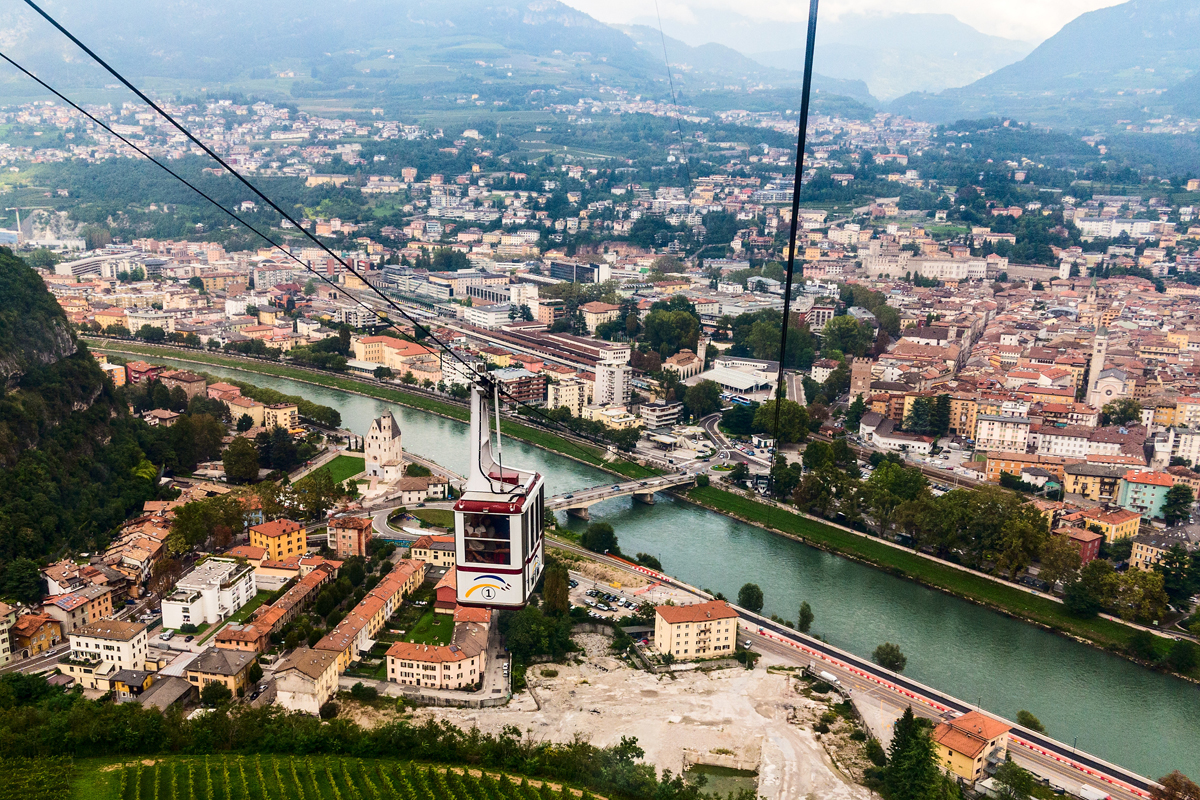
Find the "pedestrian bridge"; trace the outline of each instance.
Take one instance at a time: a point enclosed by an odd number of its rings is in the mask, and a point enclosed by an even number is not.
[[[554,511],[565,510],[569,515],[584,519],[589,519],[588,509],[593,505],[602,501],[618,497],[631,496],[638,502],[653,504],[655,492],[695,483],[695,477],[690,474],[678,473],[670,475],[651,477],[645,479],[580,490],[547,498],[545,504],[546,509]]]

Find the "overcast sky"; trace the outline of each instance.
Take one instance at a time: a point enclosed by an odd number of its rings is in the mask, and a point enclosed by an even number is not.
[[[857,13],[879,14],[902,13],[947,13],[985,33],[1016,39],[1039,42],[1051,36],[1072,19],[1085,12],[1117,4],[1123,0],[824,0],[821,5],[821,18]],[[773,20],[801,21],[807,18],[808,3],[803,0],[758,0],[750,5],[742,0],[657,0],[662,17],[689,21],[694,18],[694,9],[717,8],[759,18],[766,22]],[[570,5],[608,23],[625,23],[639,17],[654,15],[654,4],[645,0],[563,0]]]

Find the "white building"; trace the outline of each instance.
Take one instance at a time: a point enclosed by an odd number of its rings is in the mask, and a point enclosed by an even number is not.
[[[1036,450],[1038,454],[1080,459],[1085,459],[1089,452],[1089,439],[1094,430],[1081,427],[1065,427],[1063,428],[1043,428],[1040,433],[1036,435]]]
[[[1026,452],[1028,446],[1031,423],[1029,417],[979,414],[977,418],[975,435],[976,449],[985,451]]]
[[[255,596],[254,565],[227,558],[212,557],[200,563],[177,583],[171,595],[162,601],[163,628],[177,630],[185,624],[214,624],[229,617]]]
[[[144,668],[148,645],[146,627],[144,623],[105,619],[86,625],[69,634],[70,652],[59,661],[60,670],[85,688],[96,689],[108,689],[107,679],[120,670],[140,670]]]
[[[513,322],[511,315],[513,307],[507,303],[478,306],[472,306],[465,309],[463,319],[468,324],[487,329],[495,329]]]
[[[605,406],[612,405],[627,405],[630,401],[632,394],[632,369],[626,365],[616,366],[602,365],[596,366],[596,378],[593,393],[593,404]]]
[[[403,468],[403,456],[400,427],[389,410],[378,418],[374,419],[364,441],[366,472],[368,476],[382,477],[386,480],[393,480],[402,476]]]

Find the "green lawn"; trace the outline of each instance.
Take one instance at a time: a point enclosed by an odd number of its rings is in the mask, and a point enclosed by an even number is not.
[[[245,361],[207,352],[180,348],[165,348],[87,337],[88,345],[94,349],[128,353],[148,357],[173,358],[306,382],[344,391],[349,391],[410,407],[435,413],[465,422],[469,420],[469,411],[465,407],[421,394],[359,381],[351,378],[320,372],[312,372],[287,365],[262,361]],[[605,461],[603,449],[592,445],[576,443],[552,432],[502,419],[502,430],[504,434],[631,478],[642,478],[660,473],[622,459]]]
[[[431,610],[423,615],[405,637],[405,641],[421,644],[440,645],[449,645],[453,629],[453,616],[448,614],[438,614]]]
[[[452,510],[444,509],[416,509],[408,512],[422,522],[422,527],[436,527],[449,530],[453,530],[455,524],[454,513]]]
[[[900,577],[908,578],[1068,634],[1111,648],[1122,648],[1135,630],[1120,623],[1098,618],[1086,620],[1071,616],[1061,603],[992,581],[980,575],[961,571],[920,556],[910,551],[892,547],[878,540],[859,536],[790,512],[775,509],[741,495],[710,486],[689,490],[688,497],[699,504],[794,535],[819,546],[866,561]],[[1164,653],[1168,642],[1162,639],[1159,644]]]
[[[328,471],[335,483],[341,483],[347,479],[361,473],[365,470],[365,458],[345,455],[339,455],[316,471]]]

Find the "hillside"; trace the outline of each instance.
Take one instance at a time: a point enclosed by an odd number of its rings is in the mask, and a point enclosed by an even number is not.
[[[1140,119],[1170,111],[1174,103],[1189,98],[1194,104],[1195,90],[1181,92],[1184,99],[1167,91],[1200,72],[1200,9],[1193,0],[1132,0],[1126,3],[1081,15],[1021,60],[962,88],[947,90],[939,94],[915,93],[898,98],[892,105],[892,110],[937,122],[1000,115],[1053,124],[1107,125],[1119,118]],[[1177,113],[1187,113],[1181,101]]]
[[[8,384],[0,394],[0,593],[7,587],[4,577],[14,558],[43,559],[68,542],[81,550],[96,545],[102,535],[122,521],[130,511],[155,496],[154,469],[147,478],[143,468],[148,457],[162,464],[168,448],[165,435],[132,418],[94,358],[76,341],[63,312],[37,275],[6,248],[0,248],[0,297],[4,297],[0,320],[0,352],[4,357]]]
[[[137,83],[184,94],[240,92],[279,101],[316,105],[336,98],[344,108],[383,106],[394,112],[419,114],[462,108],[468,98],[494,112],[543,104],[544,98],[531,101],[530,90],[540,89],[564,102],[596,93],[597,86],[616,86],[644,96],[666,99],[669,95],[659,39],[650,46],[556,0],[458,0],[451,4],[422,0],[358,0],[338,6],[337,13],[315,0],[264,0],[255,4],[221,0],[199,5],[186,0],[140,0],[98,5],[81,0],[61,0],[53,9],[57,17]],[[114,82],[29,10],[10,7],[0,13],[0,22],[7,30],[5,51],[54,83],[119,102],[128,98],[105,88]],[[772,69],[719,45],[706,45],[671,59],[699,65],[679,72],[683,83],[698,90],[737,83],[785,86],[799,83],[800,73]],[[39,90],[13,72],[0,77],[0,95],[9,100],[31,99]],[[870,95],[859,86],[847,84],[864,103]],[[831,83],[825,91],[840,91]]]

